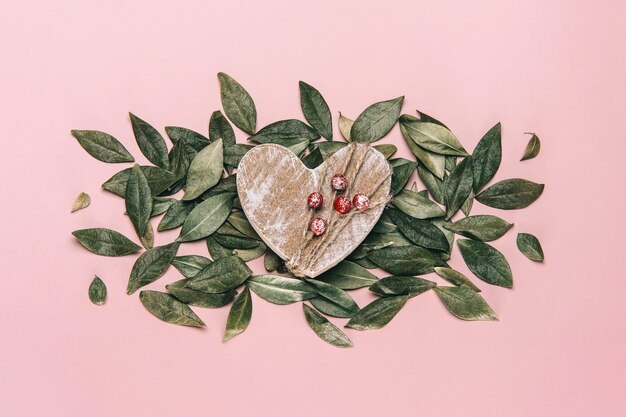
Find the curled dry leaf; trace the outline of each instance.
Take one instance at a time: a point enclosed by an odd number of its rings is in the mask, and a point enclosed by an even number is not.
[[[71,211],[72,213],[85,208],[88,207],[91,201],[90,197],[87,193],[81,192],[76,198],[73,203]]]

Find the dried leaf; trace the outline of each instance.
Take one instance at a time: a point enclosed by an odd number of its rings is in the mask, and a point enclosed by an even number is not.
[[[543,250],[539,241],[534,235],[525,233],[519,233],[517,237],[517,246],[521,253],[525,255],[529,259],[538,262],[544,262],[544,255]]]
[[[476,146],[472,155],[473,162],[472,166],[473,174],[473,191],[477,194],[495,175],[500,166],[502,153],[501,134],[501,124],[497,123],[486,133]]]
[[[302,81],[299,82],[301,107],[306,120],[311,126],[325,138],[331,142],[333,138],[332,125],[332,116],[328,105],[319,91],[310,85]]]
[[[223,341],[225,342],[240,334],[246,330],[250,322],[252,313],[252,301],[249,288],[245,287],[243,291],[238,295],[229,312],[226,325],[226,329]]]
[[[464,285],[457,287],[441,287],[439,286],[434,289],[437,294],[448,310],[457,317],[463,320],[497,321],[498,317],[495,313],[489,306],[481,295]]]
[[[541,144],[539,139],[537,135],[533,133],[526,133],[532,135],[527,145],[523,155],[520,161],[528,160],[536,157],[539,153],[541,148]]]
[[[524,179],[515,178],[501,181],[489,187],[476,196],[475,199],[481,203],[494,208],[508,210],[525,208],[538,199],[544,189],[544,185],[535,183]]]
[[[512,289],[513,284],[511,269],[505,257],[498,250],[487,244],[476,240],[458,240],[458,245],[464,260],[469,269],[480,279],[490,284]]]
[[[370,303],[354,316],[350,320],[346,325],[346,327],[358,330],[365,330],[380,329],[388,324],[402,308],[410,297],[408,296],[391,296],[377,299]]]
[[[167,245],[156,247],[145,252],[138,258],[132,268],[127,288],[127,294],[132,294],[138,289],[155,281],[164,275],[171,263],[179,247],[178,241]]]
[[[131,113],[129,113],[134,134],[140,149],[146,158],[155,165],[164,169],[169,169],[168,148],[162,136],[156,129],[146,122]]]
[[[302,304],[307,322],[313,331],[324,341],[334,346],[344,348],[353,346],[351,341],[342,331],[313,309],[305,304]]]
[[[257,113],[253,99],[245,89],[235,80],[227,74],[220,72],[218,78],[220,83],[221,97],[221,102],[227,117],[240,129],[251,135],[255,134]]]
[[[347,142],[351,142],[351,136],[350,132],[352,127],[354,123],[354,121],[344,116],[343,116],[340,111],[339,115],[339,119],[338,123],[340,132],[344,138]]]
[[[187,174],[186,189],[183,199],[186,201],[193,200],[218,183],[222,175],[223,169],[223,142],[221,138],[210,144],[197,154],[191,163]]]
[[[317,294],[315,290],[304,282],[299,279],[282,277],[275,275],[258,275],[249,278],[247,284],[253,292],[254,292],[260,297],[272,303],[282,305],[307,300],[316,296]]]
[[[81,192],[76,198],[73,203],[71,211],[72,213],[85,208],[89,206],[91,200],[89,195],[83,192]]]
[[[95,254],[105,256],[110,256],[114,257],[128,255],[138,251],[142,248],[118,232],[109,229],[101,228],[85,229],[77,230],[72,233],[86,249]]]
[[[92,281],[89,287],[88,293],[90,301],[95,305],[101,306],[105,303],[107,294],[107,289],[105,283],[97,276],[95,276]]]
[[[103,132],[88,130],[72,130],[71,133],[78,141],[81,146],[93,157],[101,161],[109,163],[115,163],[134,162],[134,158],[120,142],[112,136]]]
[[[170,294],[154,291],[141,291],[139,296],[140,300],[146,309],[153,315],[163,321],[170,323],[184,326],[199,327],[205,327],[204,322],[185,304],[179,301]]]
[[[351,140],[357,142],[374,142],[380,139],[389,133],[398,120],[405,96],[394,99],[378,102],[367,107],[357,118],[351,128],[350,133]]]

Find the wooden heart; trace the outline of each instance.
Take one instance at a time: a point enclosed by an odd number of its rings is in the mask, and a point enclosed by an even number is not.
[[[242,207],[251,224],[262,239],[285,263],[290,272],[297,276],[315,277],[336,265],[345,258],[365,239],[380,217],[390,195],[392,169],[383,155],[368,144],[352,143],[330,156],[323,164],[314,169],[308,169],[289,149],[273,144],[265,144],[254,147],[244,156],[239,165],[237,175],[237,188]],[[339,173],[345,175],[348,181],[348,187],[344,193],[351,201],[354,194],[362,193],[370,197],[369,209],[360,212],[353,208],[346,214],[341,214],[333,209],[333,202],[337,194],[332,188],[330,183],[332,176]],[[328,224],[325,234],[315,237],[308,229],[310,221],[315,215],[324,218]],[[324,200],[322,208],[315,211],[307,207],[307,196],[314,191],[320,192]]]

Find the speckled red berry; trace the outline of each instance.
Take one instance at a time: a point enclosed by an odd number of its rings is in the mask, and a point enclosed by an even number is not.
[[[319,236],[323,234],[325,232],[327,225],[326,221],[323,218],[319,217],[315,217],[310,223],[309,228],[311,231],[315,236]]]
[[[350,200],[346,197],[342,195],[340,195],[335,199],[334,204],[334,209],[342,214],[346,213],[350,210],[351,206]]]
[[[342,191],[346,189],[347,187],[347,180],[345,176],[341,174],[335,174],[331,179],[331,184],[333,189],[337,191]]]
[[[317,209],[321,207],[323,203],[323,198],[321,194],[317,192],[310,193],[307,199],[307,203],[308,207],[315,209]]]
[[[352,204],[360,211],[362,211],[366,210],[369,206],[370,201],[368,196],[367,196],[363,194],[356,194],[353,198]]]

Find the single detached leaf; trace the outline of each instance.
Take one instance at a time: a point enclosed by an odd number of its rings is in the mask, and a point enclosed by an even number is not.
[[[456,286],[460,286],[465,285],[478,293],[482,291],[474,284],[463,274],[451,268],[445,267],[437,267],[433,269],[437,275]]]
[[[389,161],[389,164],[392,166],[393,170],[391,186],[391,194],[394,195],[400,192],[404,188],[412,174],[415,170],[417,165],[415,162],[402,158],[397,158]]]
[[[473,178],[472,167],[472,161],[471,157],[466,157],[462,162],[457,165],[445,182],[444,189],[444,200],[446,207],[446,220],[450,220],[458,211],[465,202],[472,191]]]
[[[227,74],[220,72],[218,76],[221,92],[221,102],[227,117],[239,128],[248,134],[253,135],[256,129],[256,116],[257,118],[256,108],[252,98],[246,90],[235,80]]]
[[[540,151],[541,145],[540,141],[537,135],[533,133],[528,133],[532,135],[527,145],[523,155],[520,161],[522,161],[534,158],[538,155]]]
[[[109,229],[101,228],[85,229],[77,230],[72,233],[86,249],[93,253],[104,256],[112,256],[112,257],[128,255],[138,251],[142,248],[118,232]]]
[[[189,279],[186,286],[190,288],[209,293],[220,293],[229,291],[238,287],[251,275],[251,271],[247,266],[242,259],[236,256],[228,256],[215,260]]]
[[[249,278],[247,284],[253,292],[265,300],[276,304],[283,305],[306,300],[317,296],[316,290],[299,279],[291,278],[274,275],[257,275]]]
[[[286,120],[281,120],[266,126],[260,130],[254,135],[249,138],[249,140],[260,144],[267,143],[278,143],[275,141],[284,140],[297,140],[306,139],[310,141],[318,139],[320,136],[315,130],[301,121],[296,119],[290,119]],[[284,146],[286,143],[279,143]]]
[[[73,203],[71,211],[72,213],[85,208],[88,207],[91,201],[90,197],[87,193],[81,192],[76,198]]]
[[[472,166],[473,174],[473,191],[477,194],[495,175],[500,166],[502,154],[501,133],[501,124],[497,123],[486,133],[476,146],[472,155],[473,162]]]
[[[252,313],[252,301],[249,288],[245,287],[243,291],[238,295],[229,312],[226,325],[226,329],[223,341],[225,342],[240,334],[246,330],[250,322]]]
[[[463,258],[469,269],[480,279],[490,284],[512,289],[513,284],[512,277],[512,273],[509,264],[504,256],[498,250],[487,244],[479,241],[462,239],[457,241],[460,250]]]
[[[177,178],[172,172],[158,167],[148,166],[142,166],[141,168],[148,181],[151,190],[153,195],[156,196],[167,190],[170,186],[176,182]],[[121,197],[125,197],[127,183],[133,168],[127,168],[117,173],[103,184],[102,183],[102,188],[115,194]]]
[[[517,246],[521,253],[525,255],[529,259],[533,261],[540,262],[544,262],[544,255],[543,250],[539,241],[534,235],[525,233],[519,233],[517,237]]]
[[[183,326],[200,327],[205,327],[204,322],[185,304],[176,299],[175,297],[169,294],[155,291],[141,291],[139,296],[140,300],[146,309],[153,315],[159,319],[166,322]]]
[[[152,213],[153,205],[153,198],[151,190],[149,186],[148,181],[140,166],[136,164],[133,168],[129,177],[126,188],[125,199],[126,211],[133,225],[138,236],[144,236],[148,222]]]
[[[489,187],[476,196],[475,199],[481,203],[494,208],[508,210],[525,208],[538,199],[544,189],[544,185],[535,183],[524,179],[515,178],[501,181]]]
[[[418,175],[420,179],[424,184],[434,200],[440,204],[444,204],[444,181],[438,178],[431,172],[422,164],[419,164],[417,168]]]
[[[319,91],[310,85],[302,81],[299,82],[301,107],[306,120],[311,126],[325,138],[330,141],[332,140],[332,116],[328,105]]]
[[[378,280],[378,278],[361,266],[349,261],[342,261],[336,266],[319,276],[317,279],[333,285],[344,290],[349,290],[356,289],[368,286],[372,284]]]
[[[434,289],[446,308],[455,316],[463,320],[482,321],[497,321],[498,318],[494,311],[491,309],[482,296],[475,291],[464,285],[457,287],[443,287],[439,286]]]
[[[158,166],[165,169],[169,169],[168,148],[162,136],[156,129],[146,122],[131,113],[129,113],[134,134],[140,149],[144,155],[149,161]]]
[[[388,247],[372,251],[368,254],[368,258],[381,268],[395,275],[419,275],[429,273],[437,266],[446,266],[446,264],[428,250],[417,246],[402,246],[398,247]]]
[[[438,124],[422,121],[412,116],[404,115],[400,118],[401,126],[405,127],[405,131],[415,144],[429,151],[442,155],[463,156],[467,156],[468,154],[461,144],[451,131],[444,127]]]
[[[197,240],[208,236],[215,232],[224,222],[230,213],[232,208],[235,195],[228,193],[223,193],[208,198],[193,209],[184,222],[180,235],[177,241],[182,242]]]
[[[311,329],[324,341],[334,346],[344,348],[353,346],[349,338],[341,330],[312,308],[303,303],[303,307],[306,320]]]
[[[181,274],[187,278],[190,278],[196,275],[199,271],[203,269],[213,261],[205,257],[196,255],[185,255],[183,256],[178,256],[173,258],[171,263]]]
[[[354,121],[344,116],[343,116],[340,111],[339,115],[339,119],[338,123],[339,129],[341,134],[347,142],[351,142],[351,129],[354,123]]]
[[[428,221],[416,219],[395,208],[389,208],[386,211],[391,220],[397,225],[400,232],[413,243],[424,248],[438,250],[446,252],[450,249],[448,242],[444,234],[438,228]]]
[[[156,247],[145,252],[138,258],[132,268],[127,288],[127,294],[132,294],[138,289],[153,282],[163,276],[169,267],[179,247],[178,241],[167,245]]]
[[[217,308],[222,307],[229,303],[234,298],[237,293],[234,289],[226,292],[214,294],[192,289],[186,286],[188,279],[184,279],[165,286],[168,292],[181,301],[186,304],[203,308]]]
[[[234,131],[232,127],[226,118],[222,114],[219,110],[212,113],[209,124],[209,138],[211,142],[213,142],[222,138],[224,145],[225,150],[236,143],[236,139]]]
[[[417,219],[426,219],[438,217],[442,217],[445,213],[438,205],[426,197],[417,192],[405,189],[391,199],[395,207],[396,207],[404,213]]]
[[[336,317],[349,318],[359,311],[359,307],[347,292],[331,284],[318,280],[310,279],[305,281],[316,290],[319,295],[315,298],[311,300],[312,304],[319,310],[324,313]]]
[[[222,139],[218,139],[210,144],[197,154],[190,164],[187,176],[185,195],[183,197],[184,201],[192,200],[198,197],[207,190],[217,184],[222,176],[223,168],[223,160],[224,152]]]
[[[377,299],[372,302],[365,307],[351,319],[346,325],[346,327],[358,330],[365,330],[380,329],[389,323],[402,308],[410,297],[408,296],[391,296]]]
[[[107,289],[105,284],[99,277],[95,276],[92,281],[89,287],[88,293],[90,301],[95,305],[99,305],[100,306],[104,304],[106,300],[107,293]]]
[[[381,296],[416,296],[433,288],[437,285],[435,282],[420,278],[411,276],[392,276],[381,279],[368,288],[369,290]]]
[[[385,158],[385,159],[389,159],[391,156],[397,152],[397,148],[395,145],[389,144],[383,144],[381,145],[377,145],[373,146],[373,148],[382,153]]]
[[[112,136],[103,132],[88,130],[72,130],[71,133],[78,141],[81,146],[92,156],[98,160],[109,163],[115,163],[134,162],[134,158],[120,142]]]
[[[350,132],[351,140],[358,142],[374,142],[380,139],[389,133],[398,120],[403,103],[404,96],[394,99],[378,102],[367,107],[357,118],[351,128]]]
[[[496,240],[503,236],[513,225],[496,216],[490,215],[477,215],[473,216],[469,216],[450,224],[451,223],[444,224],[443,227],[448,230],[467,237],[485,242]]]

